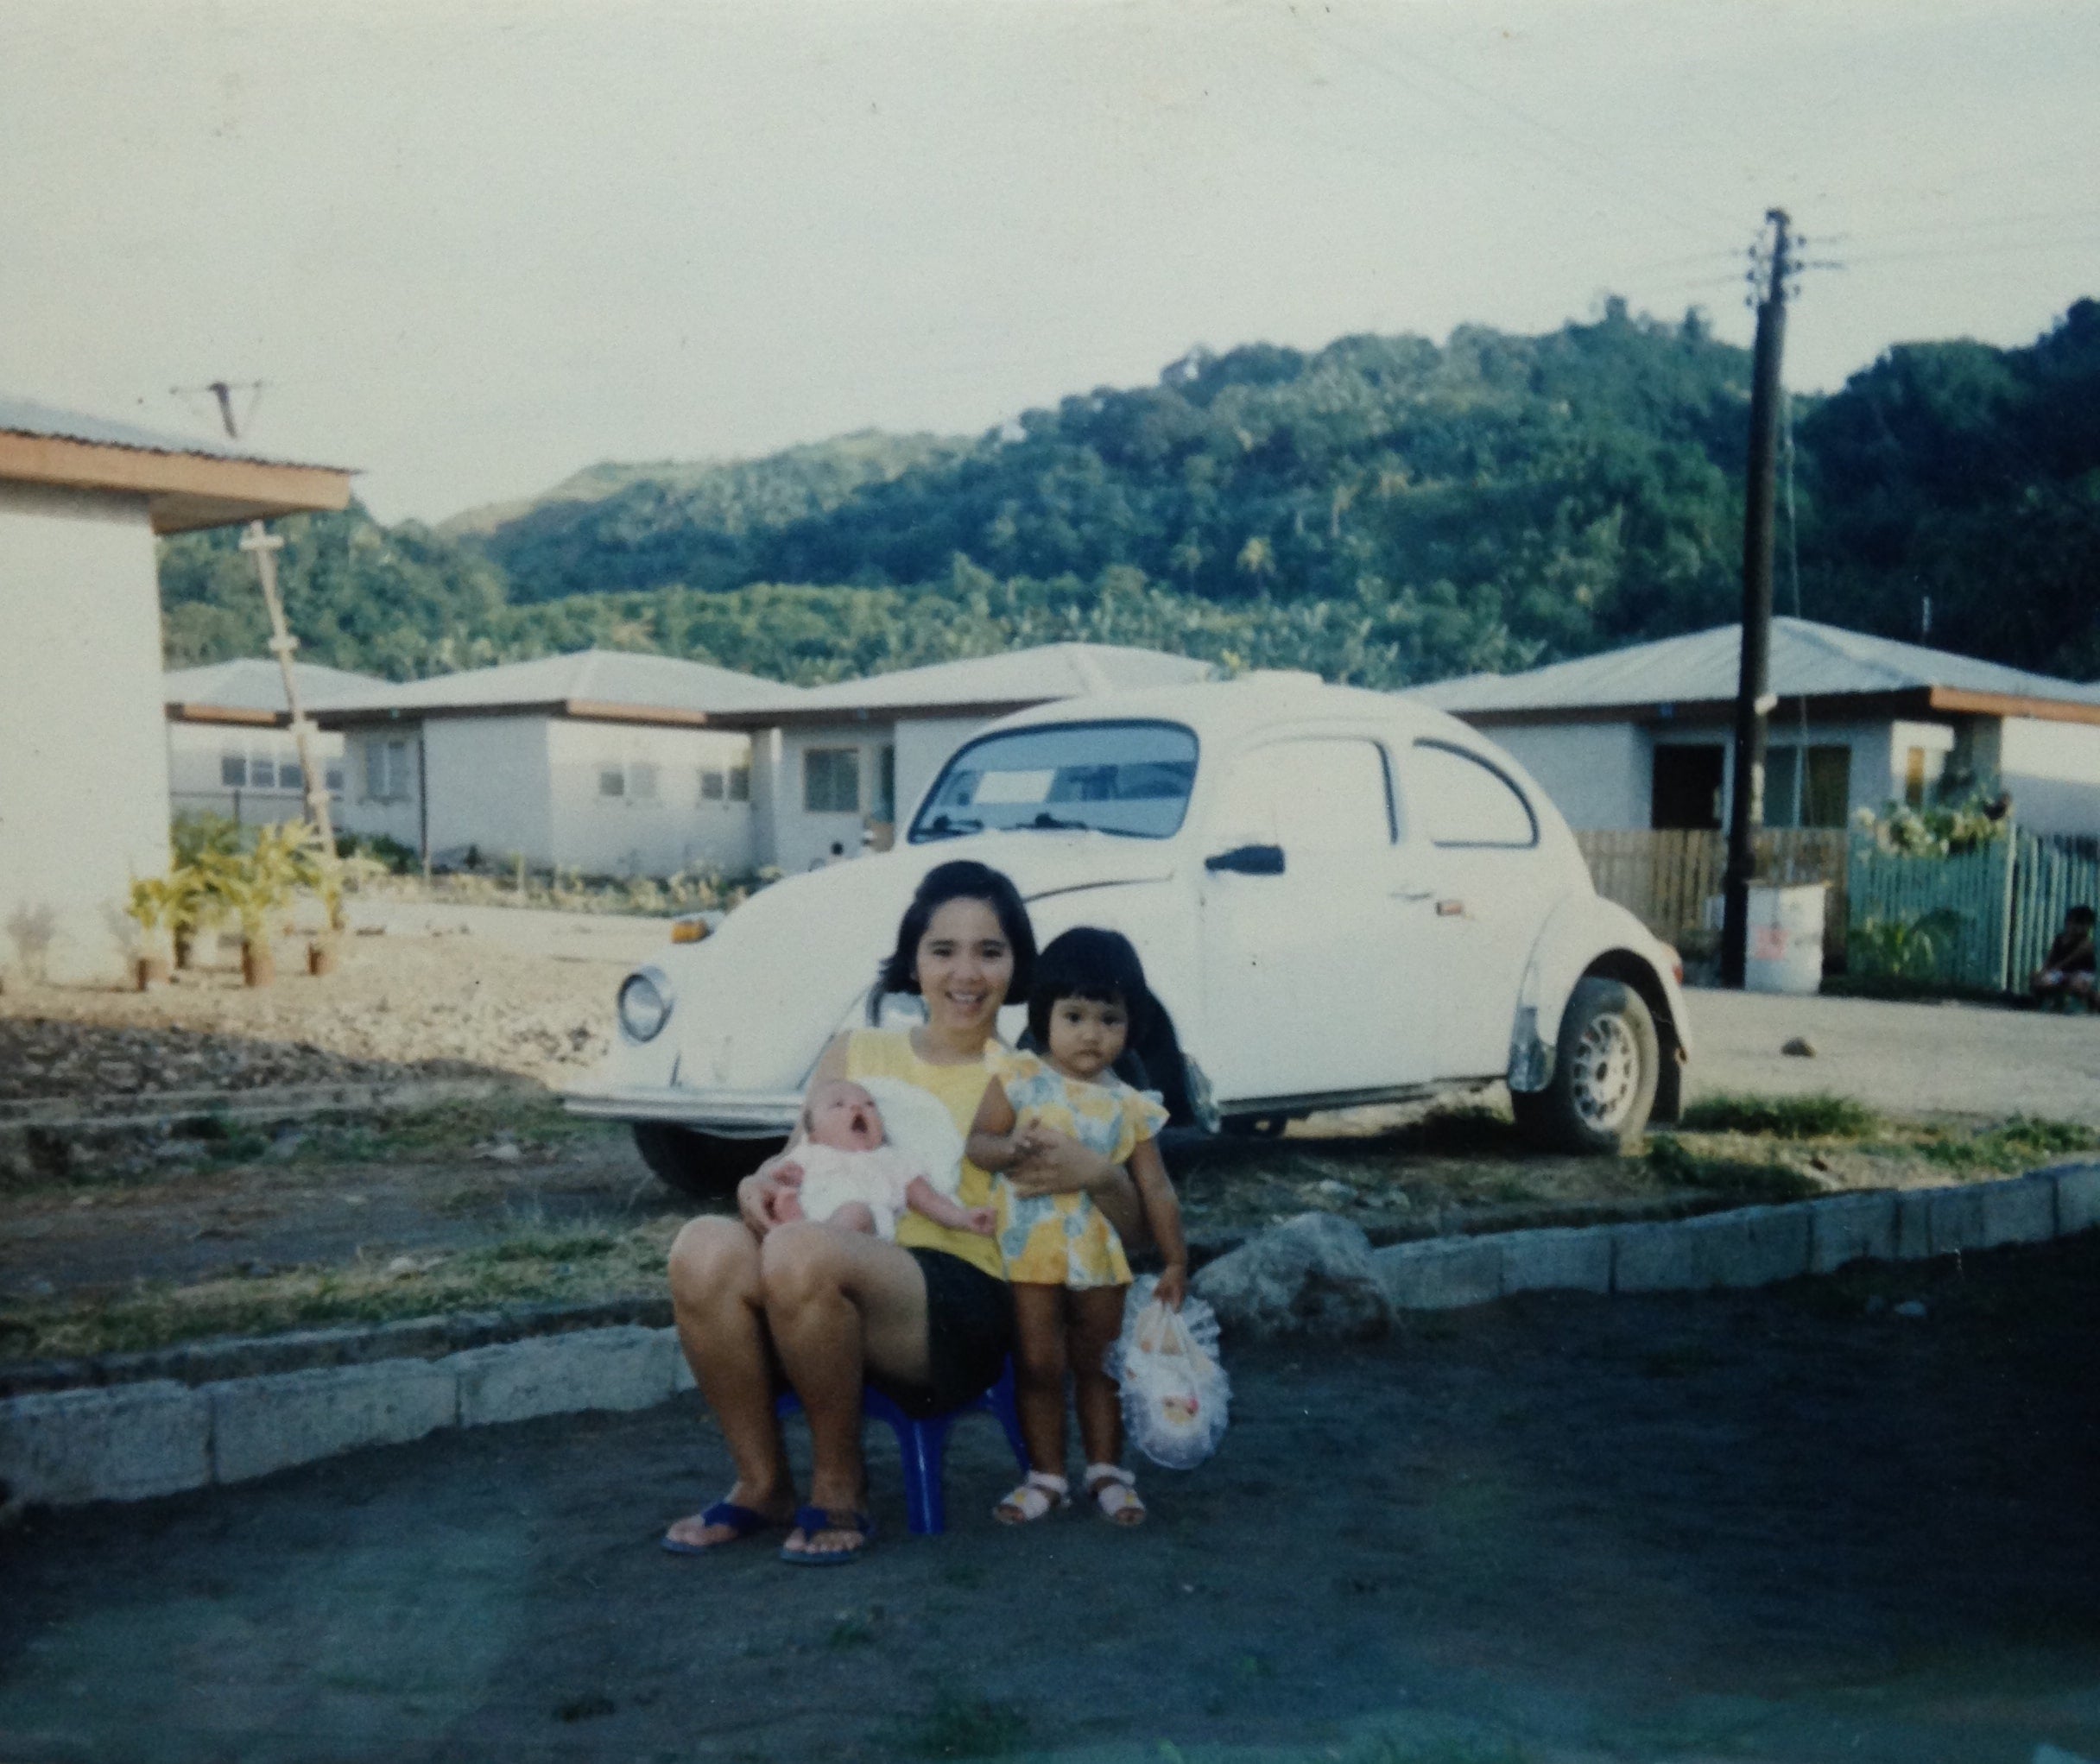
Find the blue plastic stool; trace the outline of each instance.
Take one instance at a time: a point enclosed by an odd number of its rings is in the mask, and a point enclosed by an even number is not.
[[[883,1421],[893,1430],[900,1447],[909,1531],[914,1534],[939,1534],[946,1529],[942,1469],[947,1435],[957,1419],[977,1410],[990,1413],[1000,1421],[1023,1474],[1030,1468],[1015,1408],[1014,1371],[1010,1359],[1003,1363],[999,1378],[988,1391],[958,1407],[926,1419],[913,1418],[873,1386],[863,1386],[863,1416]],[[776,1398],[776,1413],[782,1417],[801,1412],[802,1403],[790,1390]]]

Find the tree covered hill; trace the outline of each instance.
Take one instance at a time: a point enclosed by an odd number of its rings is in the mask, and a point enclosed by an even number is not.
[[[596,468],[525,508],[385,529],[358,512],[282,522],[288,604],[308,658],[402,677],[598,643],[686,655],[805,681],[1066,636],[1160,644],[1241,665],[1299,666],[1377,686],[1559,657],[1727,621],[1737,604],[1749,360],[1690,316],[1674,324],[1633,315],[1614,300],[1599,320],[1530,338],[1464,327],[1440,347],[1420,338],[1347,338],[1311,355],[1263,345],[1174,362],[1154,386],[1078,395],[976,440],[862,433],[743,463]],[[2084,678],[2100,661],[2100,306],[2083,300],[2046,336],[2024,350],[1954,342],[1898,347],[1830,398],[1797,401],[1793,490],[1802,610],[1860,629],[1914,638],[1928,593],[1934,642]],[[171,664],[257,651],[262,630],[251,577],[229,533],[166,541],[161,579]]]

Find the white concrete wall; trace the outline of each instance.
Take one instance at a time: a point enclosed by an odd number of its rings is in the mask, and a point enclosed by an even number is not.
[[[2009,717],[2002,721],[1998,743],[1999,775],[2014,800],[2014,813],[2018,825],[2034,832],[2100,835],[2100,727]]]
[[[753,803],[727,796],[726,774],[751,766],[752,741],[739,731],[657,727],[559,718],[547,720],[552,862],[590,874],[665,876],[701,863],[733,875],[746,873],[756,864]],[[725,775],[725,795],[712,801],[702,795],[702,775],[711,769]],[[608,796],[601,787],[601,775],[617,768],[623,780],[623,794]],[[640,768],[655,768],[655,795],[642,794]]]
[[[839,844],[846,858],[860,855],[865,820],[871,816],[878,775],[879,749],[895,740],[895,730],[889,723],[867,722],[786,728],[782,731],[774,790],[773,850],[767,861],[792,874],[828,859],[832,844]],[[854,749],[859,755],[859,807],[852,812],[813,812],[806,809],[804,757],[811,749]]]
[[[394,839],[414,852],[421,850],[422,826],[419,756],[424,725],[415,721],[407,720],[350,728],[345,734],[345,793],[335,805],[338,831]],[[400,795],[374,795],[370,755],[395,743],[402,744],[404,762]]]
[[[168,866],[168,784],[155,554],[144,498],[0,484],[0,970],[63,982],[119,981],[127,971],[132,925],[123,911],[133,878],[164,874]]]
[[[1515,757],[1537,781],[1572,827],[1577,831],[1647,827],[1649,819],[1652,766],[1648,731],[1630,723],[1570,723],[1495,727],[1483,731]]]
[[[296,743],[290,731],[263,726],[172,721],[166,725],[171,806],[174,812],[203,812],[237,819],[244,825],[264,825],[300,818],[304,812],[304,786],[280,787],[274,782],[280,767],[300,762]],[[317,730],[313,737],[317,764],[324,772],[343,775],[345,742],[340,733]],[[239,756],[246,763],[250,781],[237,787],[225,784],[222,762],[229,756]],[[256,787],[252,780],[257,759],[268,761],[273,782],[269,787]],[[332,796],[332,815],[339,824],[345,791],[338,788]]]
[[[431,717],[423,724],[424,777],[428,800],[427,830],[433,863],[457,868],[471,850],[485,867],[507,867],[518,854],[537,869],[555,862],[550,806],[549,718],[535,717]]]

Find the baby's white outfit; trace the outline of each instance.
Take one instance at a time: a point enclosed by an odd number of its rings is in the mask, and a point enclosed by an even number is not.
[[[921,1165],[900,1148],[888,1143],[868,1151],[851,1152],[815,1143],[803,1143],[789,1154],[803,1171],[798,1196],[805,1218],[821,1222],[843,1205],[857,1201],[868,1206],[874,1217],[875,1234],[885,1241],[894,1241],[897,1220],[908,1206],[906,1191],[911,1182],[927,1173]]]

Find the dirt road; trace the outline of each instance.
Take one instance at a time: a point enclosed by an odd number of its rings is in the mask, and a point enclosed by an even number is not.
[[[633,1417],[572,1418],[449,1436],[155,1505],[35,1517],[0,1539],[0,1755],[14,1760],[722,1758],[743,1761],[984,1756],[1492,1764],[1635,1760],[2027,1764],[2040,1743],[2100,1756],[2100,1521],[2091,1344],[2100,1335],[2100,1237],[1736,1296],[1534,1299],[1424,1319],[1388,1344],[1237,1353],[1235,1422],[1220,1457],[1191,1475],[1147,1474],[1155,1521],[1129,1536],[1078,1515],[1008,1532],[986,1514],[1012,1470],[989,1422],[958,1431],[948,1478],[953,1529],[939,1540],[905,1536],[893,1451],[872,1455],[881,1536],[865,1562],[824,1573],[784,1567],[757,1543],[712,1560],[674,1560],[652,1547],[656,1528],[725,1485],[726,1457],[692,1400]]]

